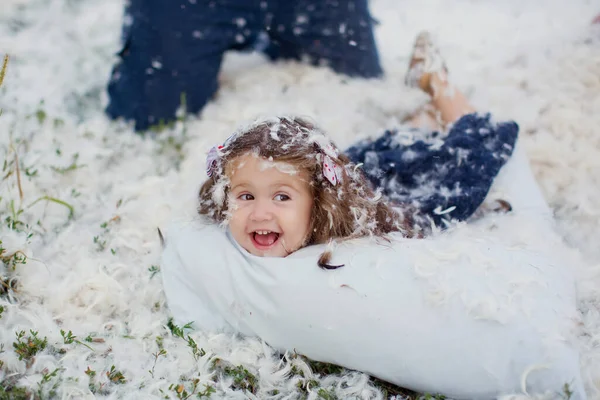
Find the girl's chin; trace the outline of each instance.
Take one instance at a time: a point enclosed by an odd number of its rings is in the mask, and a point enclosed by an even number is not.
[[[254,246],[252,242],[247,245],[243,246],[248,253],[258,257],[266,257],[281,258],[285,257],[289,254],[276,243],[271,247],[267,249],[260,249]]]
[[[287,256],[288,254],[282,251],[269,251],[265,252],[253,251],[249,251],[252,255],[260,257],[263,257],[268,258],[266,257],[275,258],[283,258]]]

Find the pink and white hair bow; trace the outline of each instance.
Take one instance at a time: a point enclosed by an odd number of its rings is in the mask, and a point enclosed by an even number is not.
[[[323,172],[323,176],[335,187],[342,179],[342,170],[340,166],[332,160],[338,157],[338,151],[334,147],[334,146],[329,143],[321,147],[324,154],[322,168]]]
[[[219,151],[224,147],[222,146],[213,146],[209,151],[207,155],[206,164],[206,172],[208,176],[209,177],[213,177],[212,176],[217,168],[219,157],[220,159]]]
[[[221,156],[220,151],[232,141],[236,137],[235,133],[228,137],[225,141],[223,145],[213,146],[209,151],[207,155],[206,164],[206,172],[209,177],[213,177],[212,176],[217,168],[219,160]]]
[[[328,154],[323,157],[323,163],[322,168],[324,177],[335,187],[339,181],[340,183],[342,179],[342,172],[341,167],[336,164]]]

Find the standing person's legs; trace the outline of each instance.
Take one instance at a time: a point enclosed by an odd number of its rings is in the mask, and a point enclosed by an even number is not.
[[[272,42],[264,52],[273,59],[282,58],[300,59],[308,58],[314,65],[328,65],[336,72],[348,75],[369,78],[379,77],[383,75],[373,31],[374,22],[369,12],[367,0],[271,0],[269,4],[267,30]]]
[[[166,0],[130,0],[124,23],[124,46],[119,55],[120,59],[114,68],[108,87],[109,103],[106,112],[111,117],[135,120],[135,130],[145,130],[161,121],[167,123],[176,119],[176,112],[181,104],[181,96],[185,94],[187,111],[193,113],[200,111],[218,89],[217,77],[224,52],[229,49],[241,49],[252,45],[263,24],[259,11],[259,0],[216,0],[212,1]]]

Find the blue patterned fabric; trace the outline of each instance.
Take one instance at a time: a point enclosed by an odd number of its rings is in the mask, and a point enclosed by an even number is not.
[[[106,112],[112,119],[122,118],[135,121],[135,130],[144,130],[161,122],[167,123],[175,119],[176,111],[181,104],[181,95],[185,92],[187,112],[198,113],[219,88],[217,78],[224,53],[229,50],[260,50],[271,59],[307,59],[315,65],[326,64],[339,73],[368,78],[382,76],[382,71],[372,29],[373,21],[369,13],[367,0],[129,0],[126,10],[123,32],[124,47],[119,54],[120,59],[114,67],[108,87],[109,103]]]
[[[437,226],[444,227],[449,220],[461,221],[469,218],[483,202],[489,191],[495,177],[511,155],[517,139],[519,128],[515,122],[493,123],[490,114],[469,114],[460,118],[451,128],[444,138],[437,132],[430,133],[425,139],[410,140],[410,131],[387,131],[378,139],[361,141],[345,152],[354,163],[363,163],[364,172],[375,187],[382,188],[385,195],[393,202],[413,205],[422,217],[429,218]]]

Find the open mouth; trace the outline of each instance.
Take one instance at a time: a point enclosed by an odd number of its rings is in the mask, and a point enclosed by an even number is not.
[[[279,239],[280,234],[276,232],[265,230],[258,230],[251,233],[250,234],[251,239],[253,244],[257,249],[264,250],[268,249],[272,247],[276,244]]]

